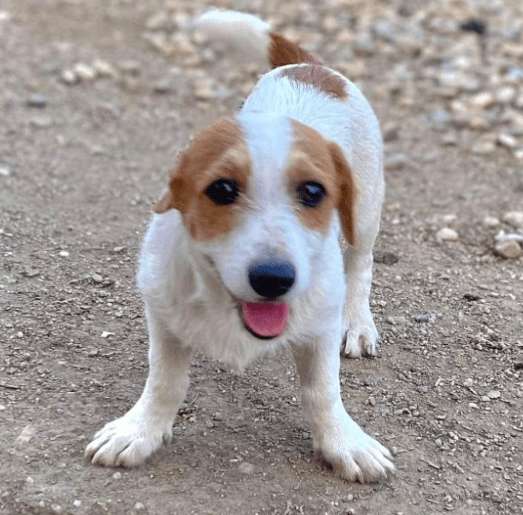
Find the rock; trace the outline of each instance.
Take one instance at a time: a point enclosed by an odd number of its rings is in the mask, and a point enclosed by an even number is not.
[[[62,251],[60,251],[59,254],[60,257],[67,257],[69,256],[69,252],[64,250]]]
[[[26,425],[20,434],[16,439],[16,444],[23,445],[29,442],[35,434],[36,432],[36,427],[31,425]]]
[[[93,62],[92,66],[96,73],[100,77],[113,77],[116,75],[116,71],[114,67],[109,63],[103,60],[98,58]]]
[[[517,141],[512,135],[504,133],[498,135],[497,140],[498,144],[504,147],[512,149],[516,147],[517,145]]]
[[[494,228],[499,226],[501,222],[500,221],[497,217],[490,216],[486,216],[482,221],[482,225],[487,228]]]
[[[392,141],[397,139],[398,137],[399,131],[399,127],[397,123],[393,121],[391,121],[386,123],[383,127],[382,131],[383,135],[383,140],[386,142]]]
[[[140,62],[135,60],[128,60],[120,63],[119,66],[120,70],[125,73],[131,75],[136,76],[140,74],[142,69],[142,66]]]
[[[113,479],[118,480],[122,478],[122,476],[121,472],[116,472],[112,475]]]
[[[517,228],[523,228],[523,212],[513,211],[512,212],[508,212],[503,215],[502,220],[505,223]]]
[[[457,241],[459,238],[458,232],[453,229],[445,227],[439,230],[436,235],[436,239],[439,241]]]
[[[43,95],[39,94],[32,94],[27,100],[27,104],[29,107],[42,108],[46,107],[47,103],[47,100]]]
[[[494,95],[491,92],[485,91],[477,94],[470,98],[468,102],[469,106],[472,110],[483,110],[491,106],[495,101]]]
[[[163,30],[167,28],[170,21],[168,13],[163,11],[161,11],[152,15],[146,20],[145,25],[146,29],[151,30]]]
[[[79,79],[86,82],[90,82],[96,79],[96,72],[94,68],[84,63],[76,63],[73,68],[74,72]]]
[[[464,381],[463,386],[470,388],[473,386],[474,382],[472,378],[468,378]]]
[[[522,252],[521,246],[515,241],[504,241],[496,244],[495,248],[495,252],[501,256],[508,259],[514,259],[520,256]]]
[[[255,469],[254,465],[251,464],[247,462],[243,462],[239,465],[238,469],[241,473],[245,474],[250,475],[254,474]]]
[[[496,91],[495,98],[498,103],[504,104],[508,104],[514,101],[517,93],[516,89],[512,86],[504,86]]]
[[[518,161],[522,161],[523,163],[523,147],[514,151],[514,156]]]
[[[5,166],[0,166],[0,176],[3,177],[7,177],[11,175],[11,170],[9,167]]]
[[[410,162],[410,160],[406,154],[401,153],[397,153],[389,156],[385,159],[384,168],[391,171],[404,169]]]
[[[94,273],[96,274],[92,274],[92,280],[96,283],[102,283],[103,281],[103,277],[99,274]]]
[[[452,225],[456,222],[457,218],[457,215],[455,214],[447,214],[442,217],[442,220],[443,224],[447,225]]]
[[[78,78],[76,74],[73,70],[63,70],[60,75],[60,79],[66,84],[71,85],[75,84],[78,82]]]
[[[496,390],[491,390],[493,391],[488,392],[488,394],[487,394],[490,399],[497,399],[501,397],[501,393],[500,392]]]
[[[211,100],[215,98],[214,85],[213,81],[209,80],[201,80],[194,83],[194,94],[196,99],[206,101]]]
[[[471,150],[474,154],[485,155],[492,154],[495,150],[495,145],[494,141],[489,139],[485,140],[480,140],[474,143]]]
[[[39,128],[47,128],[51,126],[53,122],[51,118],[47,116],[36,116],[30,120],[30,124],[34,127]]]

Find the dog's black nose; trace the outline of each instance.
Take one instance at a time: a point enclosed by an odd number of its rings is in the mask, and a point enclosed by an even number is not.
[[[251,285],[255,292],[269,300],[273,300],[289,291],[295,281],[296,273],[294,266],[288,262],[278,261],[267,261],[263,262],[254,262],[249,269],[249,280]]]

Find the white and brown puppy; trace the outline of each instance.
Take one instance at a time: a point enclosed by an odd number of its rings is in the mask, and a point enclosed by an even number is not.
[[[143,296],[150,338],[149,375],[143,394],[134,407],[122,417],[107,424],[87,447],[86,454],[95,464],[110,466],[137,466],[171,439],[173,421],[187,391],[190,360],[193,352],[202,352],[242,368],[261,354],[285,344],[291,348],[301,380],[303,408],[311,425],[315,448],[346,480],[377,481],[394,470],[389,451],[368,435],[349,417],[342,403],[339,384],[340,342],[347,356],[375,355],[377,334],[369,306],[373,244],[378,232],[384,189],[382,169],[382,143],[378,121],[367,101],[354,84],[269,28],[267,24],[245,13],[211,11],[197,20],[198,28],[207,36],[256,53],[275,69],[263,76],[235,118],[220,120],[201,132],[184,152],[170,178],[169,190],[157,205],[143,244],[137,281]],[[349,244],[344,256],[339,245],[340,228]]]

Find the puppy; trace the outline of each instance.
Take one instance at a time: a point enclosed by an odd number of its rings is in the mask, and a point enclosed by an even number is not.
[[[384,191],[382,167],[382,141],[378,122],[368,102],[353,83],[271,29],[268,25],[253,16],[235,12],[211,11],[199,18],[196,26],[209,38],[255,54],[274,69],[262,77],[238,113],[230,119],[219,120],[198,135],[181,155],[171,176],[167,193],[157,204],[143,243],[137,282],[143,296],[150,340],[149,357],[150,372],[142,395],[130,412],[106,425],[86,448],[86,455],[95,465],[132,467],[141,464],[171,438],[172,426],[177,412],[186,395],[191,355],[199,351],[242,368],[255,358],[282,345],[290,346],[301,381],[303,408],[312,428],[314,447],[343,478],[362,482],[380,480],[395,469],[389,451],[368,435],[349,417],[342,403],[339,384],[340,342],[347,356],[376,355],[377,333],[369,307],[372,266],[372,247],[378,231]],[[342,231],[349,245],[343,256],[339,240]]]

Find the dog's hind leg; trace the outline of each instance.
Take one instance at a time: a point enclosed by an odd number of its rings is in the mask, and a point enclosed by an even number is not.
[[[96,434],[94,439],[88,446],[85,453],[87,458],[95,465],[132,467],[139,465],[159,449],[162,445],[170,442],[173,422],[177,412],[185,397],[189,382],[189,370],[191,355],[190,348],[181,346],[179,340],[166,332],[152,310],[146,308],[146,312],[150,337],[149,360],[149,375],[142,395],[133,408],[122,417],[109,423]]]

